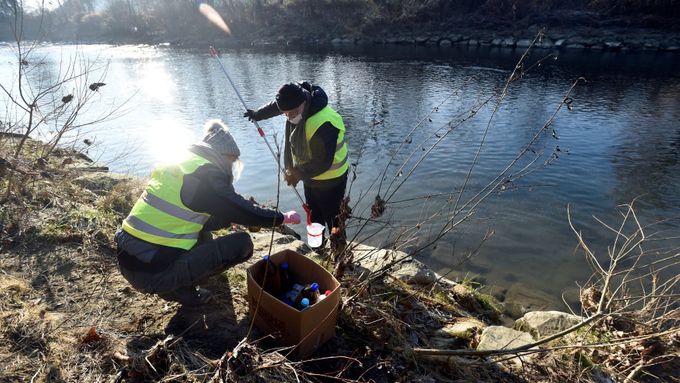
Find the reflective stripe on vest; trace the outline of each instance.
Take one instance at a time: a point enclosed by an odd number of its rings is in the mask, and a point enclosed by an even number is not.
[[[336,145],[336,149],[331,167],[327,171],[317,176],[311,178],[314,180],[325,180],[337,178],[345,174],[349,167],[348,160],[348,149],[345,140],[345,127],[341,116],[329,106],[327,106],[306,120],[305,129],[306,137],[308,144],[311,140],[311,138],[324,123],[329,122],[339,131]]]
[[[123,223],[123,229],[130,234],[138,238],[155,244],[189,250],[196,244],[200,232],[210,216],[208,214],[195,212],[184,205],[180,196],[184,175],[193,173],[197,168],[210,161],[192,153],[188,158],[178,164],[156,168],[152,173],[146,189],[133,207],[130,213]]]

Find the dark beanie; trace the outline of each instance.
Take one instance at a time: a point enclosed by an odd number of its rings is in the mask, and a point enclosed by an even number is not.
[[[287,111],[296,108],[304,102],[306,98],[302,87],[295,83],[287,83],[281,87],[278,91],[276,95],[276,103],[280,111]]]

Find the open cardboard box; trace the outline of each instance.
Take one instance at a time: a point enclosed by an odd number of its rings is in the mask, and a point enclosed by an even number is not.
[[[302,358],[311,354],[322,344],[335,335],[335,328],[337,320],[340,298],[339,282],[328,271],[312,260],[292,250],[285,250],[272,255],[270,259],[277,265],[287,261],[292,278],[296,283],[305,284],[316,282],[320,285],[320,291],[331,290],[331,294],[324,299],[314,304],[302,311],[290,306],[262,289],[258,281],[262,281],[265,265],[263,259],[248,268],[247,276],[248,298],[250,317],[255,316],[255,325],[263,332],[274,335],[282,346],[296,346],[291,352],[296,356]]]

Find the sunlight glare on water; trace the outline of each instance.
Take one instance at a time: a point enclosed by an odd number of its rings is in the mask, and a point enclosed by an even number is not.
[[[166,104],[171,104],[175,102],[175,95],[177,91],[174,80],[171,75],[167,70],[164,63],[160,62],[149,62],[144,64],[142,70],[144,74],[140,79],[139,84],[139,89],[143,97],[146,97],[160,101]]]
[[[196,138],[194,131],[189,129],[185,124],[181,124],[174,120],[164,119],[153,121],[147,130],[146,128],[143,136],[148,148],[148,152],[155,161],[155,163],[163,164],[174,163],[179,159],[178,153],[183,153]]]

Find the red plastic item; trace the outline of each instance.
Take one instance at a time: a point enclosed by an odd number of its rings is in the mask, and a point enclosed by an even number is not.
[[[307,204],[303,204],[302,206],[305,211],[307,219],[307,225],[310,225],[312,222],[311,214],[312,212],[308,205]]]

